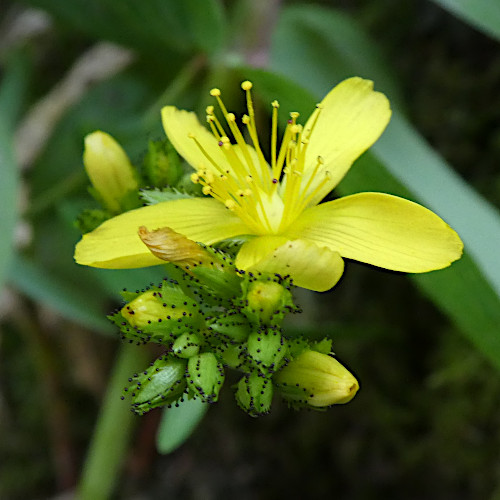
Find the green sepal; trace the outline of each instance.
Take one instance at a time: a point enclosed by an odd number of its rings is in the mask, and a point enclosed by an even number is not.
[[[219,392],[221,388],[225,378],[224,368],[215,355],[209,351],[189,358],[187,368],[188,389],[193,394],[200,397],[204,402],[213,403],[217,401]]]
[[[288,345],[286,340],[281,334],[280,329],[268,329],[264,330],[253,331],[249,336],[247,343],[247,360],[251,366],[257,367],[262,372],[272,373],[278,370],[285,363],[288,352]]]
[[[154,408],[171,404],[179,399],[186,389],[186,380],[185,376],[186,362],[173,356],[165,355],[155,360],[147,370],[135,375],[129,380],[132,384],[124,390],[124,394],[129,394],[132,398],[132,410],[136,413],[141,415]]]
[[[172,351],[177,357],[184,358],[189,358],[193,356],[197,355],[200,349],[200,339],[196,334],[192,333],[184,333],[177,338],[174,342],[172,347]]]
[[[147,182],[154,187],[175,186],[180,179],[183,173],[183,169],[178,155],[173,146],[167,140],[153,141],[149,140],[148,149],[143,161],[143,169]]]
[[[263,415],[269,412],[271,406],[273,394],[273,385],[271,379],[256,371],[252,372],[243,376],[238,383],[235,395],[238,405],[251,416],[255,417]]]

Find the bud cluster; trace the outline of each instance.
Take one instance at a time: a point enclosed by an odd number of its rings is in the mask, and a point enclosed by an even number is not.
[[[313,343],[304,339],[289,339],[283,334],[282,323],[286,314],[300,312],[293,302],[291,281],[287,278],[277,275],[256,275],[236,269],[229,255],[200,244],[204,254],[197,263],[193,260],[177,263],[175,278],[165,278],[160,284],[141,291],[121,293],[127,303],[109,318],[120,328],[122,339],[141,344],[151,342],[165,347],[165,352],[146,369],[130,378],[125,393],[131,396],[133,412],[142,414],[156,407],[177,404],[185,398],[198,398],[207,403],[217,402],[228,368],[242,373],[235,394],[238,405],[253,417],[269,412],[274,393],[278,393],[293,407],[319,408],[348,401],[353,397],[358,387],[355,378],[330,355],[332,341]]]

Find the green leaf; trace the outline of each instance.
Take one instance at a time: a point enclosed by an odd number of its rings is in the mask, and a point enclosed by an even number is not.
[[[1,174],[0,189],[0,198],[2,205],[2,215],[0,219],[0,288],[3,284],[13,253],[13,240],[14,230],[17,219],[18,169],[15,158],[13,136],[13,127],[20,110],[27,74],[27,69],[24,58],[20,53],[14,54],[7,65],[0,90],[0,170]]]
[[[220,49],[225,35],[225,24],[224,13],[220,0],[186,0],[182,2],[175,0],[148,0],[140,3],[135,0],[73,0],[69,3],[65,0],[29,0],[31,4],[48,11],[68,28],[76,29],[98,39],[106,39],[147,52],[151,55],[165,57],[165,51],[176,51],[182,53],[197,51],[212,54]]]
[[[332,88],[332,84],[354,75],[374,80],[378,89],[384,92],[390,99],[392,103],[402,103],[401,92],[391,70],[377,46],[355,22],[351,17],[340,11],[319,7],[298,5],[283,10],[273,36],[273,43],[271,49],[271,66],[275,72],[290,76],[292,80],[301,83],[307,82],[306,88],[321,97]],[[292,36],[297,31],[297,37]]]
[[[342,195],[362,190],[377,189],[407,196],[421,202],[436,212],[458,231],[465,243],[467,256],[447,270],[412,277],[425,291],[450,317],[468,337],[496,366],[500,368],[500,347],[498,339],[498,325],[500,321],[500,269],[497,264],[500,241],[500,217],[497,210],[465,184],[406,120],[396,105],[391,124],[378,142],[355,166],[337,188]],[[338,14],[331,10],[299,6],[286,9],[281,18],[274,41],[271,66],[290,78],[291,84],[300,85],[312,94],[313,99],[298,105],[310,107],[333,87],[345,74],[358,74],[375,80],[379,89],[378,80],[388,82],[384,63],[371,65],[369,70],[359,71],[359,59],[362,55],[352,51],[353,38],[346,37],[344,44],[331,27],[339,20]],[[318,51],[322,51],[322,64],[311,67],[310,62]],[[283,58],[285,48],[294,52],[294,58]],[[367,38],[363,35],[355,46],[362,47]],[[311,29],[316,30],[316,43],[310,39]],[[260,83],[265,85],[273,76],[268,74]],[[349,34],[362,33],[359,28]],[[301,50],[297,52],[293,48],[301,46]]]
[[[81,324],[86,327],[105,333],[111,333],[115,331],[114,327],[105,319],[99,298],[93,297],[81,292],[74,284],[63,282],[52,274],[48,274],[45,270],[36,264],[18,256],[14,260],[9,270],[9,280],[11,285],[27,296],[53,309],[67,319]]]
[[[160,453],[165,454],[171,453],[184,443],[189,437],[204,416],[209,406],[207,403],[203,403],[200,399],[184,399],[184,401],[178,405],[164,410],[161,423],[157,435],[157,448]]]
[[[500,41],[500,3],[495,0],[432,0],[437,4],[449,11],[464,21],[492,37]]]

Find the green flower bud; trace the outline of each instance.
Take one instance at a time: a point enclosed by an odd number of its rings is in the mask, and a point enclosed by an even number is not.
[[[278,370],[284,361],[285,356],[288,352],[286,340],[282,336],[279,330],[268,329],[255,331],[249,335],[247,343],[247,354],[251,363],[256,366],[262,371],[267,371],[271,373]]]
[[[206,352],[189,358],[187,369],[188,385],[189,391],[201,397],[203,401],[210,403],[216,402],[225,377],[224,368],[213,353]]]
[[[198,354],[200,347],[200,341],[199,337],[195,334],[189,333],[185,333],[178,337],[175,341],[172,347],[173,353],[177,356],[183,358],[189,358],[193,356]]]
[[[243,344],[236,344],[224,343],[214,347],[215,352],[224,365],[229,367],[233,369],[239,369],[242,367],[244,358],[244,351]]]
[[[138,185],[133,167],[127,155],[121,146],[108,134],[100,131],[96,131],[86,136],[83,158],[85,169],[92,184],[98,199],[105,207],[113,213],[118,213],[131,208],[130,199],[137,196]]]
[[[145,371],[135,375],[129,381],[134,383],[125,389],[125,393],[131,394],[133,402],[132,407],[134,412],[142,415],[152,409],[157,407],[174,403],[186,391],[186,381],[185,377],[186,361],[170,356],[161,356]]]
[[[280,284],[274,281],[265,281],[255,280],[248,282],[244,282],[243,289],[247,304],[243,311],[252,322],[268,324],[280,324],[286,312],[292,310],[294,306],[290,291]]]
[[[251,416],[259,416],[268,413],[270,410],[273,394],[273,385],[271,379],[255,371],[241,378],[238,384],[236,394],[235,394],[238,405]]]
[[[283,397],[296,407],[307,406],[317,408],[326,407],[335,404],[343,404],[349,402],[355,395],[359,388],[358,382],[350,372],[333,357],[311,350],[304,352],[290,362],[273,376],[273,381]]]
[[[248,321],[245,316],[238,314],[234,314],[222,317],[218,317],[216,321],[210,325],[209,329],[213,335],[224,342],[240,343],[245,341],[248,337],[251,331]]]
[[[182,175],[183,171],[178,155],[172,145],[167,140],[161,141],[149,141],[148,150],[143,162],[144,171],[149,182],[153,187],[175,186]]]
[[[204,325],[203,314],[199,308],[198,303],[189,298],[179,289],[175,287],[169,288],[165,286],[160,289],[150,290],[140,294],[121,309],[121,311],[111,318],[120,328],[126,338],[145,342],[150,341],[167,344],[183,333],[195,333]]]

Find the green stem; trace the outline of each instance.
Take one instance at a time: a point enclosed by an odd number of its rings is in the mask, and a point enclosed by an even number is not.
[[[128,378],[139,368],[147,362],[147,351],[143,350],[132,344],[124,344],[120,349],[118,355],[97,423],[79,484],[77,498],[81,500],[105,500],[110,498],[119,476],[129,443],[134,425],[137,419],[130,411],[125,402],[121,400],[121,393]]]

